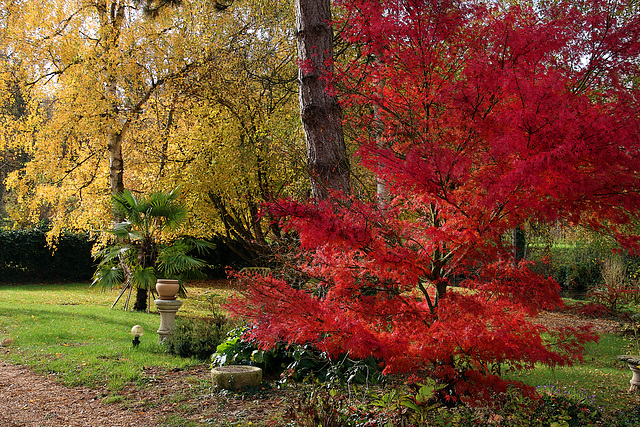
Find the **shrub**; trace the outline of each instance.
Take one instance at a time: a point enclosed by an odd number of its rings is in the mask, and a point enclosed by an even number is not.
[[[202,270],[209,278],[226,278],[228,268],[239,270],[250,265],[250,264],[235,252],[232,248],[238,245],[235,241],[224,239],[219,237],[215,237],[207,240],[213,245],[213,248],[205,253],[197,255],[208,265]]]
[[[588,293],[588,298],[596,304],[606,307],[611,313],[615,313],[619,312],[622,306],[631,301],[631,300],[638,291],[629,288],[623,284],[609,284],[605,283],[591,289]]]
[[[350,426],[356,427],[389,425],[398,426],[426,425],[431,426],[533,426],[537,427],[550,426],[591,426],[600,425],[602,418],[602,410],[594,406],[588,396],[563,394],[563,390],[545,389],[540,399],[532,400],[513,389],[507,392],[494,395],[493,407],[473,408],[466,406],[447,407],[434,400],[434,391],[438,386],[432,382],[425,384],[417,384],[417,388],[398,384],[381,394],[379,390],[372,390],[363,394],[353,388],[347,393],[344,389],[313,387],[310,392],[299,393],[285,410],[284,417],[297,425]],[[629,414],[619,414],[620,421]],[[626,423],[613,425],[636,425]]]
[[[244,340],[243,337],[248,328],[244,327],[231,330],[226,340],[218,346],[216,353],[212,355],[212,366],[219,366],[231,364],[251,365],[261,367],[266,375],[282,376],[282,382],[292,379],[298,381],[313,379],[322,382],[361,383],[377,383],[382,377],[376,361],[372,358],[364,360],[353,360],[346,356],[333,360],[309,344],[303,345],[288,345],[280,343],[268,350],[260,349],[255,341]]]
[[[216,314],[212,317],[206,318],[178,318],[172,334],[165,341],[166,352],[183,357],[193,357],[204,361],[209,359],[216,350],[217,346],[224,340],[230,328],[225,317]]]
[[[613,315],[613,312],[609,308],[602,304],[590,302],[585,303],[579,303],[572,307],[571,311],[582,316],[594,318],[600,318],[607,317]]]
[[[623,427],[631,427],[635,426],[640,425],[640,404],[634,407],[623,411],[619,411],[615,413],[615,424],[612,425]]]
[[[556,241],[550,242],[547,246],[535,247],[531,250],[530,259],[535,262],[534,271],[546,277],[553,277],[560,286],[563,294],[570,296],[582,295],[601,280],[601,265],[598,260],[606,253],[610,251],[595,244],[580,242],[573,244],[568,244],[560,239]]]
[[[597,304],[605,306],[611,313],[616,313],[620,311],[621,307],[630,302],[637,299],[638,293],[638,287],[636,282],[628,276],[627,263],[624,259],[618,257],[608,257],[603,260],[601,269],[602,283],[594,287],[589,291],[588,296],[590,300]]]

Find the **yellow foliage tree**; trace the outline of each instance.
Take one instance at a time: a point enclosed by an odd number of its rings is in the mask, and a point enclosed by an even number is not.
[[[23,225],[45,217],[52,220],[54,234],[62,228],[102,229],[113,219],[109,197],[126,189],[143,194],[182,185],[184,204],[190,211],[189,233],[202,238],[216,233],[230,242],[242,241],[236,251],[249,259],[268,249],[269,242],[278,237],[277,227],[257,215],[262,202],[286,195],[304,196],[309,191],[304,166],[304,142],[297,111],[294,18],[292,5],[283,1],[241,0],[219,13],[220,4],[204,1],[52,1],[47,9],[40,11],[38,2],[27,0],[16,5],[7,40],[22,62],[26,63],[26,87],[36,102],[31,118],[32,130],[22,146],[31,154],[31,161],[6,180],[16,198],[10,212],[13,219]],[[167,7],[168,3],[180,3],[180,7]]]
[[[0,226],[5,225],[5,200],[7,196],[5,191],[4,180],[10,172],[17,170],[29,159],[23,147],[30,145],[23,142],[24,137],[28,140],[31,133],[33,123],[29,121],[28,111],[29,107],[29,101],[20,84],[24,78],[20,62],[15,58],[15,54],[7,43],[7,31],[12,19],[11,6],[13,2],[0,1],[0,10],[5,11],[0,16]]]
[[[13,4],[12,21],[7,24],[7,42],[23,63],[28,63],[26,84],[35,100],[32,137],[23,146],[33,157],[23,170],[11,175],[6,183],[18,197],[10,215],[22,224],[35,221],[45,210],[58,230],[62,226],[82,229],[103,227],[111,219],[110,195],[122,192],[125,187],[141,192],[156,191],[184,183],[186,201],[197,208],[192,225],[197,234],[207,234],[220,217],[212,214],[211,188],[228,204],[261,187],[260,200],[267,196],[264,177],[279,173],[290,179],[291,173],[278,153],[292,154],[300,139],[292,102],[293,44],[289,26],[293,14],[289,5],[239,1],[223,13],[217,13],[216,4],[204,1],[182,2],[181,7],[163,7],[162,2],[87,0],[50,2],[43,10],[38,2],[29,0]],[[144,13],[147,6],[155,12],[153,18]],[[261,165],[259,173],[251,168],[256,162]],[[241,187],[238,195],[229,195]]]
[[[295,50],[293,32],[293,11],[288,4],[246,5],[236,2],[230,12],[229,28],[218,27],[223,33],[217,36],[228,41],[217,53],[217,60],[208,64],[189,85],[184,87],[184,108],[181,115],[174,118],[174,138],[181,153],[174,152],[174,160],[164,173],[182,185],[191,198],[191,210],[198,221],[192,229],[211,229],[211,224],[215,224],[215,232],[239,255],[252,264],[263,265],[271,243],[279,238],[279,230],[270,220],[259,215],[261,204],[285,196],[306,197],[309,187],[304,164],[304,141],[298,113]]]
[[[78,0],[49,2],[44,9],[40,2],[27,1],[14,5],[13,20],[8,27],[7,41],[22,62],[28,64],[26,84],[39,106],[37,113],[41,119],[30,149],[32,159],[25,169],[12,175],[8,181],[9,187],[22,196],[17,200],[21,210],[12,213],[19,218],[35,218],[45,205],[50,207],[55,225],[79,228],[98,227],[112,217],[109,202],[111,194],[121,193],[124,189],[125,154],[139,130],[147,125],[140,120],[151,97],[189,74],[209,60],[206,44],[199,36],[216,16],[206,2],[191,2],[181,10],[166,8],[153,19],[146,19],[139,1]]]

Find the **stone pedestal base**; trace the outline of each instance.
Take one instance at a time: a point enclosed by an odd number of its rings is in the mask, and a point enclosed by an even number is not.
[[[630,381],[630,385],[629,392],[631,393],[635,392],[639,389],[640,385],[640,356],[619,355],[617,358],[622,361],[627,362],[629,368],[632,372],[632,377]]]
[[[630,387],[629,392],[633,392],[637,391],[639,386],[640,386],[640,370],[638,367],[638,365],[634,365],[629,363],[628,366],[629,368],[632,372],[632,377],[630,381]]]
[[[159,342],[161,343],[172,333],[175,322],[175,315],[183,303],[181,300],[161,300],[159,299],[154,301],[155,304],[161,316],[160,326],[157,332],[159,336]]]
[[[211,370],[211,374],[214,387],[219,389],[238,390],[244,387],[249,386],[256,387],[260,385],[262,378],[262,369],[257,367],[240,365],[231,365],[214,368]]]

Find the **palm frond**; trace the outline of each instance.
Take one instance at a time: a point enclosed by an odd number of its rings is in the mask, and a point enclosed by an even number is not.
[[[122,269],[116,266],[109,266],[105,265],[101,268],[99,267],[94,274],[92,282],[90,287],[97,286],[103,290],[109,290],[113,289],[113,287],[121,285],[123,282],[124,277]]]
[[[122,193],[113,195],[112,200],[114,207],[114,209],[120,213],[131,222],[135,223],[139,220],[139,216],[138,201],[135,197],[129,190],[126,190]]]
[[[113,228],[107,231],[111,234],[115,236],[120,239],[131,240],[131,241],[140,240],[141,236],[139,231],[133,229],[133,224],[127,221],[121,223],[115,224]]]
[[[157,267],[159,272],[167,277],[176,277],[198,271],[202,268],[207,266],[207,263],[197,258],[188,255],[181,251],[164,250],[159,254]]]
[[[141,289],[154,290],[157,278],[153,267],[143,268],[139,267],[134,269],[132,273],[132,283],[136,288]]]
[[[169,229],[175,229],[183,223],[187,215],[187,211],[177,200],[178,194],[178,189],[175,189],[168,193],[153,193],[149,198],[149,209],[147,213],[149,217],[155,218],[163,223],[163,226]]]
[[[125,245],[117,245],[110,247],[106,248],[99,253],[96,257],[101,259],[99,265],[110,266],[118,265],[121,260],[131,256],[132,250],[131,246]]]
[[[211,242],[199,239],[189,238],[180,239],[188,246],[187,252],[194,250],[200,255],[206,254],[211,250],[215,249],[216,245]]]

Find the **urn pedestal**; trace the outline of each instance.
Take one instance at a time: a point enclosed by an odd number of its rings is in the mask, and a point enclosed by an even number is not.
[[[162,343],[170,334],[171,336],[175,323],[175,315],[183,303],[181,300],[173,299],[175,300],[168,300],[156,299],[154,302],[160,314],[161,319],[159,328],[157,332],[159,336],[159,342]]]
[[[630,385],[629,392],[632,393],[636,392],[640,387],[640,356],[618,355],[617,359],[626,362],[628,366],[632,373],[632,377],[630,381]]]

